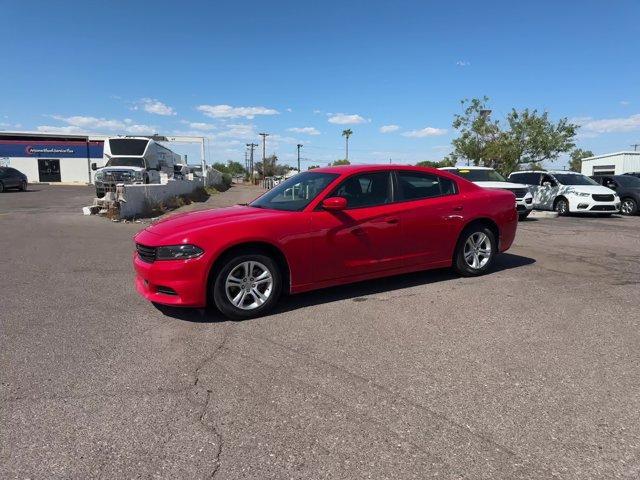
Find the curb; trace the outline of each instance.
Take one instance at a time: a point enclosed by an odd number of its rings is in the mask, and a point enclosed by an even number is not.
[[[545,211],[532,211],[529,216],[529,218],[555,218],[559,217],[557,212]]]

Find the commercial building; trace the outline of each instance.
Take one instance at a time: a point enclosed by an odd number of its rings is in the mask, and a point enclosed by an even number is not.
[[[595,175],[617,175],[632,172],[640,172],[640,151],[624,151],[585,158],[582,162],[581,173],[588,176]]]
[[[0,132],[0,165],[13,167],[26,175],[30,183],[41,182],[92,183],[91,162],[102,164],[104,137],[92,137],[80,135],[54,134],[38,132]]]

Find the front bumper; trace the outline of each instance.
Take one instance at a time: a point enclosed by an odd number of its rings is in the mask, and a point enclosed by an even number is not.
[[[620,199],[616,197],[613,201],[607,202],[596,201],[590,196],[588,197],[568,196],[569,210],[572,213],[616,213],[620,211]]]
[[[136,274],[135,283],[137,291],[145,298],[152,302],[166,305],[201,308],[206,306],[207,298],[208,265],[206,259],[202,257],[186,260],[155,261],[151,263],[142,260],[136,251],[133,255],[133,263]]]

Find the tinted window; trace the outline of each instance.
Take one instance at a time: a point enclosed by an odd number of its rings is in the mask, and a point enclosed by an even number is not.
[[[504,177],[494,170],[488,169],[468,169],[460,168],[456,170],[450,170],[450,172],[465,178],[470,181],[474,182],[479,181],[486,182],[490,181],[495,182],[505,182]]]
[[[540,181],[541,173],[531,172],[525,173],[513,173],[509,176],[509,180],[515,183],[520,183],[530,185],[539,185]]]
[[[400,198],[403,200],[411,200],[435,197],[443,195],[455,194],[455,186],[453,181],[431,174],[407,171],[398,171],[398,181],[400,189]]]
[[[597,185],[598,183],[588,177],[584,175],[578,174],[553,174],[557,181],[563,185]]]
[[[149,140],[143,139],[108,139],[112,155],[133,155],[138,156],[143,155]]]
[[[389,171],[382,172],[374,172],[357,175],[350,177],[337,187],[331,195],[343,197],[347,200],[347,207],[352,208],[369,207],[389,203],[392,201],[391,194],[391,176]]]
[[[635,177],[631,176],[617,176],[615,179],[621,186],[626,187],[636,188],[640,188],[640,178]]]
[[[288,179],[267,192],[249,205],[257,208],[266,208],[279,210],[296,211],[302,210],[328,186],[339,175],[332,173],[325,173],[303,172]]]
[[[546,182],[550,183],[553,186],[557,186],[557,183],[555,179],[549,175],[543,175],[541,179],[540,184],[541,185]]]

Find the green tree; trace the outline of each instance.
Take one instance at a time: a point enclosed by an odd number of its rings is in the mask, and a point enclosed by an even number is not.
[[[350,129],[346,129],[342,131],[342,136],[346,137],[345,138],[345,145],[346,153],[345,157],[346,161],[348,161],[349,155],[349,138],[353,133],[354,132]]]
[[[427,167],[438,168],[455,166],[456,161],[449,157],[445,157],[442,161],[423,161],[416,163],[416,166]]]
[[[222,173],[229,173],[229,170],[227,165],[223,163],[219,162],[215,162],[217,163],[213,163],[212,167],[216,170]]]
[[[340,159],[331,163],[330,166],[337,166],[346,165],[350,165],[350,163],[348,159]]]
[[[315,168],[320,168],[320,165],[310,165],[308,168],[308,170],[317,169]]]
[[[506,127],[502,127],[498,120],[492,120],[490,116],[491,111],[487,108],[488,97],[479,99],[465,100],[461,102],[464,107],[463,113],[455,116],[452,125],[459,132],[459,136],[451,142],[454,148],[452,156],[455,160],[465,160],[470,163],[494,168],[504,174],[508,174],[524,165],[556,160],[560,154],[570,151],[575,145],[574,141],[578,126],[563,118],[554,123],[549,117],[548,112],[526,109],[519,111],[513,108],[506,118]]]
[[[572,151],[570,155],[569,168],[572,171],[577,172],[581,172],[581,165],[583,159],[589,157],[594,156],[593,152],[589,150],[584,150],[577,148]]]
[[[227,166],[228,172],[233,175],[241,175],[245,173],[245,169],[243,165],[239,162],[229,160]]]

